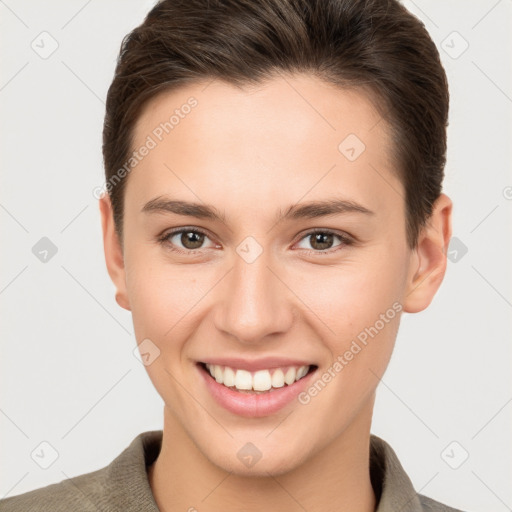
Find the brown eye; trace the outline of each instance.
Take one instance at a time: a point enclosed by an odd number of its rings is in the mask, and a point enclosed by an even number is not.
[[[323,250],[331,248],[334,239],[334,235],[330,233],[315,233],[310,236],[310,241],[311,245],[314,249]]]
[[[179,239],[183,246],[187,249],[191,250],[200,248],[204,240],[205,235],[204,234],[192,231],[182,231]]]
[[[313,249],[308,251],[311,253],[325,253],[329,254],[336,251],[337,247],[341,248],[352,244],[352,240],[347,236],[327,230],[321,230],[319,229],[308,233],[301,239],[300,243],[306,240]],[[335,238],[339,239],[342,243],[334,244],[334,243]],[[298,247],[308,250],[308,247]],[[329,250],[333,248],[334,246],[334,250]]]
[[[191,253],[199,249],[199,250],[205,248],[203,246],[205,239],[209,239],[208,235],[196,229],[186,228],[181,228],[167,233],[158,238],[159,242],[171,250],[181,253]],[[216,247],[213,243],[211,247]]]

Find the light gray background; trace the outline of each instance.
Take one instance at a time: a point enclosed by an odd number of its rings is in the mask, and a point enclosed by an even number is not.
[[[2,439],[0,497],[10,496],[104,467],[142,431],[162,428],[163,403],[133,352],[136,346],[130,314],[117,305],[104,262],[98,205],[92,189],[103,184],[101,137],[105,99],[122,37],[141,21],[154,2],[147,0],[81,0],[48,2],[0,0],[2,59],[0,85],[0,118],[2,122],[0,213],[2,244],[0,306],[2,311],[0,428]],[[431,306],[420,314],[404,315],[392,361],[379,387],[372,432],[390,442],[419,492],[464,510],[479,512],[512,510],[512,444],[511,327],[512,299],[511,258],[512,178],[511,172],[512,110],[511,43],[512,0],[444,1],[414,0],[404,4],[424,22],[440,51],[450,81],[451,109],[445,191],[454,200],[454,244],[446,278]],[[44,264],[31,250],[42,237],[49,237],[59,251]],[[39,465],[51,462],[51,449],[43,441],[53,446],[59,456],[47,470]],[[43,59],[37,52],[50,51],[52,38],[59,44],[55,52]]]

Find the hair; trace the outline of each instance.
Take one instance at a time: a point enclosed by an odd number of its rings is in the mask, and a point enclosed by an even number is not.
[[[149,12],[142,24],[125,36],[122,42],[113,80],[108,90],[103,133],[103,154],[106,182],[111,202],[116,230],[122,241],[123,200],[126,179],[119,179],[133,151],[134,128],[144,106],[158,94],[203,81],[216,79],[240,87],[260,84],[281,72],[310,74],[341,88],[366,91],[389,127],[394,167],[405,191],[406,231],[409,248],[415,248],[419,234],[431,215],[434,203],[441,193],[445,162],[449,98],[447,79],[436,47],[422,22],[396,0],[161,0]]]

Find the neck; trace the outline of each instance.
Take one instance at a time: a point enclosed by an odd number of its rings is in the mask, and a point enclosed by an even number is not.
[[[202,454],[167,407],[164,408],[164,425],[161,452],[148,471],[149,482],[159,509],[166,512],[183,511],[232,512],[242,510],[252,512],[264,510],[279,510],[285,512],[326,512],[330,511],[375,512],[376,501],[370,479],[369,462],[369,444],[372,404],[364,410],[341,435],[301,466],[283,474],[260,477],[249,477],[227,472],[214,464]]]

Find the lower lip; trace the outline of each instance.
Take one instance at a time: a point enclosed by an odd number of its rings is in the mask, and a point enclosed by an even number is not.
[[[291,385],[286,385],[280,388],[275,389],[266,393],[254,394],[239,392],[218,383],[200,363],[197,367],[203,378],[209,391],[217,403],[229,411],[240,416],[247,417],[262,417],[271,415],[277,412],[289,404],[306,388],[312,377],[316,373],[316,369]]]

